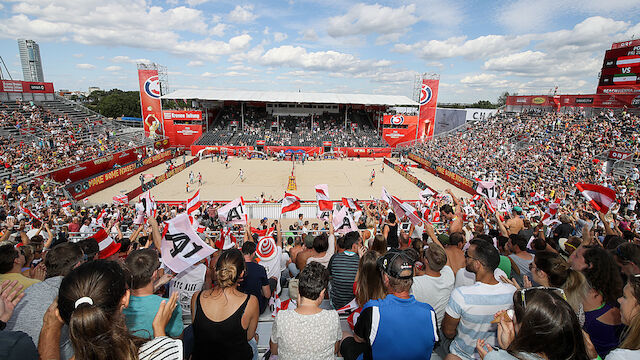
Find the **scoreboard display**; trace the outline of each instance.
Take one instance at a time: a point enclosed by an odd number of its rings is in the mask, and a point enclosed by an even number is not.
[[[597,93],[613,94],[634,93],[640,93],[640,39],[618,43],[614,43],[611,49],[606,51],[600,76]]]

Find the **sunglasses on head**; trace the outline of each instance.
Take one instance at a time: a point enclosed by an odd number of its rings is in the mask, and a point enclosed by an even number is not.
[[[539,286],[537,287],[524,288],[520,290],[521,297],[523,304],[523,308],[526,308],[526,293],[531,290],[535,289],[537,290],[554,291],[559,295],[566,301],[567,299],[564,290],[560,288],[550,287]]]

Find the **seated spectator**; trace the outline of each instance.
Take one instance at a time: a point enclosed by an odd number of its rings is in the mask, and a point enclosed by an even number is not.
[[[316,253],[312,256],[307,259],[307,265],[312,261],[318,262],[327,267],[331,259],[335,252],[335,240],[333,227],[330,227],[329,234],[323,233],[319,235],[314,237],[313,247]],[[332,218],[332,215],[329,216]]]
[[[144,339],[133,335],[127,330],[122,309],[128,305],[129,293],[126,281],[126,273],[119,263],[113,261],[95,260],[81,265],[65,276],[60,285],[57,302],[53,302],[45,314],[38,347],[42,359],[57,359],[59,355],[60,330],[64,324],[69,325],[69,332],[76,359],[126,359],[155,360],[163,359],[182,360],[182,341],[166,337],[164,330],[176,307],[177,293],[166,302],[161,303],[153,322],[153,340]]]
[[[357,305],[362,308],[369,300],[385,299],[386,294],[380,271],[377,264],[378,257],[380,257],[378,253],[372,250],[368,250],[360,259],[355,284],[355,297]]]
[[[335,310],[321,310],[320,305],[324,299],[329,277],[328,271],[322,264],[310,261],[299,275],[298,299],[297,308],[293,310],[283,310],[279,311],[273,324],[270,345],[271,355],[277,355],[280,360],[292,360],[317,359],[334,360],[342,334],[338,314]]]
[[[343,236],[345,251],[334,254],[329,263],[330,281],[331,285],[330,292],[330,298],[334,309],[339,309],[347,304],[354,299],[354,294],[353,287],[358,269],[359,259],[358,251],[361,246],[361,239],[358,231],[351,231]]]
[[[213,289],[196,292],[192,298],[191,303],[193,322],[194,344],[192,360],[209,359],[213,350],[217,359],[251,359],[255,356],[248,341],[254,338],[257,326],[259,314],[259,305],[255,296],[244,294],[237,289],[238,283],[245,269],[245,262],[241,252],[236,249],[230,249],[222,252],[216,263],[216,285]]]
[[[46,277],[44,281],[32,285],[24,291],[24,298],[16,307],[13,315],[7,323],[7,330],[22,331],[28,334],[36,345],[38,341],[43,322],[43,317],[48,307],[58,295],[59,288],[64,276],[83,261],[83,255],[79,245],[72,243],[64,243],[55,247],[47,253],[44,262],[46,269]],[[68,359],[73,356],[73,351],[69,337],[69,328],[65,325],[62,329],[60,341],[61,358]]]
[[[494,346],[481,337],[477,340],[476,349],[483,360],[547,359],[564,359],[587,360],[592,359],[587,352],[585,342],[579,322],[573,310],[563,297],[564,293],[559,293],[553,288],[530,288],[515,292],[512,296],[514,307],[513,319],[509,318],[507,311],[502,310],[495,314],[496,319],[499,323],[497,333],[500,350],[494,350]]]
[[[618,348],[610,351],[605,360],[623,360],[634,359],[640,355],[640,277],[636,276],[631,276],[623,290],[623,295],[619,299],[621,320],[628,328]]]
[[[245,272],[239,284],[238,290],[246,294],[252,295],[257,298],[259,306],[259,312],[263,313],[268,304],[268,300],[271,296],[271,291],[265,268],[254,261],[255,258],[256,244],[252,242],[245,242],[242,246],[242,252],[245,262]]]
[[[499,282],[493,274],[499,263],[499,254],[496,248],[490,243],[483,240],[473,239],[465,254],[466,262],[466,269],[475,275],[476,282],[472,285],[458,287],[453,290],[448,304],[445,310],[445,314],[442,325],[442,332],[449,339],[453,340],[449,347],[450,353],[462,359],[474,359],[476,355],[476,339],[484,339],[487,344],[496,346],[496,325],[491,323],[494,314],[501,310],[511,309],[513,305],[512,296],[516,288],[512,285]]]
[[[379,268],[383,273],[383,281],[388,295],[382,300],[372,300],[366,303],[355,325],[354,336],[345,338],[341,345],[340,351],[345,360],[357,359],[362,354],[362,359],[414,359],[429,358],[435,344],[438,340],[437,323],[435,311],[430,305],[418,302],[410,293],[413,275],[413,261],[403,252],[392,251],[378,259]]]
[[[373,240],[369,248],[371,250],[376,252],[382,256],[382,255],[386,254],[388,248],[386,239],[383,235],[379,234],[373,238]]]
[[[26,277],[21,273],[26,261],[24,254],[12,244],[5,244],[0,246],[0,281],[9,280],[16,280],[25,289],[32,285],[40,282],[40,280]]]
[[[166,300],[161,297],[154,294],[154,284],[160,277],[160,264],[157,251],[152,249],[140,249],[132,252],[126,259],[125,264],[130,275],[130,285],[131,295],[129,301],[129,306],[123,310],[125,317],[127,327],[131,333],[137,336],[149,339],[153,337],[153,326],[154,315],[153,310],[158,308],[161,303]],[[165,330],[168,336],[176,338],[182,334],[183,327],[181,307],[177,306]]]

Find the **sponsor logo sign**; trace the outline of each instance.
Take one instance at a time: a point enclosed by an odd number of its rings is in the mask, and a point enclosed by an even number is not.
[[[594,100],[592,97],[588,97],[590,98],[577,98],[575,99],[575,103],[580,104],[592,104]]]
[[[537,97],[532,99],[532,103],[537,104],[542,104],[546,102],[546,99],[542,97]]]
[[[404,116],[402,115],[393,115],[390,120],[390,123],[393,125],[402,125],[404,122]]]

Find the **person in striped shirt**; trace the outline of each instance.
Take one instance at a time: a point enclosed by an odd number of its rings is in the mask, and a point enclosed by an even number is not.
[[[339,309],[349,303],[355,297],[353,287],[358,269],[359,265],[359,256],[358,251],[362,245],[362,240],[358,231],[351,231],[345,235],[343,244],[345,251],[334,254],[330,259],[328,269],[330,273],[330,296],[332,305],[335,309]]]
[[[497,345],[496,335],[497,325],[491,323],[494,318],[494,314],[501,310],[512,309],[513,305],[512,295],[517,290],[513,285],[499,282],[495,279],[494,272],[500,261],[498,250],[489,242],[479,239],[474,239],[465,253],[466,269],[476,275],[476,281],[474,285],[458,287],[452,291],[442,324],[442,332],[448,338],[452,340],[446,360],[469,359],[480,359],[476,349],[476,341],[480,339],[493,346]]]

